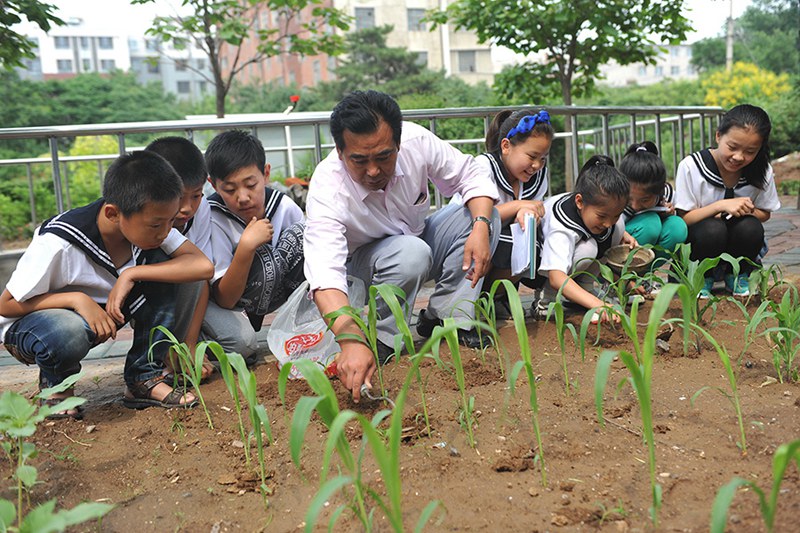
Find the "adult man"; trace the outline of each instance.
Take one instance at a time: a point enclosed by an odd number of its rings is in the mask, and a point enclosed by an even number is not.
[[[451,316],[471,318],[475,312],[468,303],[476,299],[481,289],[480,280],[487,273],[499,233],[499,217],[493,207],[497,197],[496,187],[469,155],[463,154],[419,125],[403,122],[399,106],[390,96],[376,91],[357,91],[344,98],[333,110],[330,128],[337,148],[314,171],[308,197],[305,241],[306,259],[305,271],[315,302],[324,316],[348,304],[346,274],[361,278],[366,285],[388,283],[399,286],[407,296],[407,320],[419,287],[428,279],[435,279],[437,284],[418,332],[427,337],[440,319]],[[358,402],[362,383],[371,386],[370,380],[376,368],[375,358],[368,346],[357,341],[344,340],[339,343],[342,350],[337,362],[340,379]],[[398,331],[388,307],[379,302],[378,311],[379,358],[383,361],[392,354],[393,338]],[[465,206],[450,206],[430,217],[429,180],[447,197],[460,192]],[[360,333],[352,320],[341,316],[332,327],[335,334]],[[478,333],[463,331],[460,335],[463,344],[474,344]]]

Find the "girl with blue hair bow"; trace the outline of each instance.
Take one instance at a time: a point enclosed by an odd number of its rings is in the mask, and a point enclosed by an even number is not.
[[[537,225],[545,215],[543,201],[549,189],[549,169],[547,164],[548,156],[554,136],[554,131],[547,111],[534,112],[528,109],[514,111],[504,110],[497,114],[488,128],[485,141],[487,152],[476,157],[477,161],[493,179],[497,187],[500,200],[496,206],[500,215],[502,227],[498,246],[492,258],[493,269],[488,276],[484,286],[488,289],[495,279],[510,279],[516,283],[522,276],[512,276],[511,263],[512,238],[510,227],[513,222],[519,223],[524,228],[526,215],[534,215]]]

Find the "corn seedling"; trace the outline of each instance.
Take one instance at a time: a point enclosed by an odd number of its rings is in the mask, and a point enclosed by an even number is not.
[[[239,353],[225,353],[221,346],[216,343],[211,343],[209,347],[219,363],[220,367],[220,372],[227,389],[233,400],[236,413],[240,437],[242,442],[249,443],[248,434],[245,427],[242,415],[242,405],[234,369],[238,375],[248,372],[244,359]],[[250,468],[250,450],[249,444],[244,446],[244,450],[246,462],[246,466]]]
[[[52,414],[73,409],[84,403],[86,399],[75,397],[69,397],[54,405],[43,404],[37,405],[39,401],[48,399],[53,395],[68,390],[80,378],[78,374],[71,376],[55,387],[43,390],[35,396],[33,403],[22,395],[12,391],[5,391],[0,397],[0,447],[8,458],[11,465],[15,465],[12,477],[16,484],[17,503],[0,498],[0,531],[32,532],[45,531],[62,531],[71,526],[95,519],[99,519],[113,509],[112,505],[100,503],[83,503],[71,509],[55,511],[56,499],[50,500],[25,513],[23,505],[23,494],[29,493],[38,482],[38,471],[34,466],[27,464],[28,460],[34,458],[37,453],[36,447],[25,439],[34,435],[38,424]]]
[[[746,455],[747,451],[745,430],[738,391],[737,381],[735,372],[731,363],[730,357],[725,347],[718,342],[711,334],[704,329],[695,325],[695,330],[702,334],[708,342],[712,344],[718,355],[725,369],[730,388],[730,392],[718,387],[714,387],[732,404],[736,414],[741,438],[737,444],[741,450],[742,455]],[[691,398],[691,404],[694,405],[694,403],[701,393],[711,387],[705,386],[698,390]]]
[[[778,375],[778,379],[782,384],[787,379],[796,381],[798,377],[798,371],[794,366],[794,361],[800,349],[800,294],[795,286],[789,285],[780,302],[769,302],[772,313],[777,322],[777,326],[769,328],[763,333],[775,344],[772,350],[773,365]]]
[[[152,329],[150,334],[149,355],[152,361],[154,346],[162,341],[170,344],[169,357],[176,356],[181,377],[192,385],[194,391],[202,406],[210,429],[215,429],[212,420],[200,388],[200,384],[202,377],[202,366],[209,343],[205,341],[198,343],[193,354],[187,344],[181,342],[165,327],[159,325]],[[160,331],[166,338],[153,343],[155,331]],[[180,388],[177,373],[175,377],[174,388]]]
[[[736,363],[740,363],[743,358],[756,338],[765,334],[758,332],[758,328],[764,324],[768,320],[774,318],[774,313],[770,310],[771,302],[768,300],[763,300],[752,315],[748,312],[746,305],[734,298],[729,299],[741,311],[746,322],[743,337],[743,346]]]
[[[773,264],[768,266],[758,265],[751,272],[748,279],[751,290],[751,296],[756,295],[762,302],[768,300],[769,296],[773,289],[788,284],[784,279],[782,268],[777,264]]]
[[[474,438],[473,429],[477,422],[474,416],[474,397],[468,396],[466,390],[465,375],[458,342],[457,332],[454,328],[454,321],[452,318],[444,319],[444,328],[450,327],[448,333],[442,334],[446,341],[452,357],[456,383],[458,387],[461,400],[459,419],[460,424],[466,431],[470,447],[475,448],[476,444]],[[439,344],[432,345],[433,353],[438,356]],[[438,327],[433,331],[437,331]]]
[[[485,291],[480,298],[474,302],[475,313],[476,319],[481,320],[487,324],[491,333],[491,341],[494,346],[498,360],[501,376],[505,377],[505,366],[502,359],[503,353],[501,347],[501,343],[497,327],[496,302],[496,296],[499,279],[493,283],[492,289],[487,293]],[[482,359],[485,351],[480,350]]]
[[[521,361],[517,362],[511,370],[509,374],[510,389],[512,394],[520,371],[524,368],[530,389],[529,402],[533,427],[538,451],[537,456],[541,471],[541,481],[543,486],[547,486],[546,467],[538,414],[539,410],[536,379],[533,369],[530,345],[521,302],[517,291],[508,280],[501,280],[497,282],[505,285],[514,326],[520,350]]]
[[[789,464],[794,461],[796,465],[800,470],[800,439],[779,446],[773,457],[773,477],[771,490],[769,496],[752,481],[737,477],[733,479],[719,490],[712,506],[710,533],[724,533],[726,527],[728,510],[737,491],[741,487],[747,487],[758,495],[761,515],[767,530],[770,533],[774,530],[774,524],[777,508],[777,501],[780,491],[780,487]]]
[[[686,300],[692,302],[685,317],[690,326],[700,323],[706,311],[714,306],[716,302],[713,297],[703,301],[699,298],[700,292],[704,287],[706,277],[711,276],[715,267],[723,260],[731,265],[734,277],[739,273],[739,260],[726,253],[722,254],[718,257],[706,258],[701,261],[691,260],[691,245],[684,243],[678,245],[674,252],[670,252],[671,257],[669,274],[687,289],[691,298]],[[684,353],[688,347],[688,337],[684,336]],[[695,348],[700,351],[699,339],[696,339]]]
[[[640,408],[644,436],[648,448],[649,464],[652,497],[651,518],[654,526],[658,526],[658,512],[661,506],[662,496],[661,486],[657,483],[656,470],[655,442],[653,428],[651,385],[656,346],[656,338],[664,316],[674,295],[677,293],[681,294],[681,300],[685,302],[688,292],[685,287],[667,283],[654,300],[638,359],[626,351],[604,351],[601,355],[596,367],[595,384],[595,401],[599,423],[604,426],[603,409],[603,395],[605,390],[612,361],[618,356],[626,366],[630,374],[628,380],[636,393]]]
[[[338,403],[330,385],[319,367],[307,361],[296,361],[297,365],[312,387],[320,396],[313,398],[306,397],[301,399],[319,413],[329,429],[323,461],[323,484],[306,512],[306,531],[312,532],[325,501],[345,486],[353,484],[356,496],[353,508],[367,531],[373,530],[373,511],[367,513],[364,499],[367,495],[384,511],[393,531],[400,533],[406,530],[403,523],[402,500],[399,455],[401,445],[403,412],[410,383],[416,374],[413,368],[409,371],[392,411],[380,411],[371,419],[349,410],[338,411]],[[361,426],[363,433],[362,446],[369,447],[378,466],[386,492],[385,498],[373,489],[361,484],[361,460],[363,456],[363,448],[358,460],[354,458],[344,432],[347,424],[354,420]],[[295,414],[290,439],[292,456],[297,465],[307,423],[305,411],[300,420]],[[330,462],[334,451],[337,451],[347,473],[328,480],[324,479],[330,468]],[[436,501],[429,503],[423,511],[414,531],[420,531],[440,503]],[[389,416],[389,432],[378,431],[378,425]],[[334,512],[329,525],[332,528],[344,509],[344,506]],[[411,366],[417,366],[422,358],[415,356]],[[325,419],[336,412],[329,424]]]
[[[264,450],[273,440],[269,418],[265,407],[258,402],[256,376],[252,371],[247,370],[243,358],[241,366],[238,366],[238,359],[228,357],[237,372],[239,387],[248,405],[248,412],[251,425],[251,429],[256,445],[258,463],[261,483],[260,489],[265,507],[268,506],[268,496],[273,493],[266,483],[267,471]],[[249,438],[245,446],[249,446]],[[266,443],[264,438],[266,435]]]

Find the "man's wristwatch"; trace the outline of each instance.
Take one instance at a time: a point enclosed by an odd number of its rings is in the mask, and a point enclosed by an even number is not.
[[[492,223],[490,219],[484,216],[476,216],[472,221],[471,227],[474,227],[475,222],[482,222],[486,223],[488,229],[489,235],[491,238],[492,230]]]

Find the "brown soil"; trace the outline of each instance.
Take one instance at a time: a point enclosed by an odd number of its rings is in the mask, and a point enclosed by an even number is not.
[[[405,410],[401,463],[406,530],[412,530],[423,508],[432,500],[441,499],[445,513],[435,515],[428,531],[652,531],[649,519],[650,494],[647,448],[643,443],[638,402],[629,385],[615,386],[628,375],[620,361],[614,363],[605,396],[605,427],[598,424],[593,397],[595,364],[601,350],[631,348],[617,331],[603,330],[601,343],[588,349],[585,362],[571,341],[567,342],[567,362],[572,389],[566,394],[560,353],[553,324],[529,323],[538,389],[548,485],[542,486],[525,379],[522,375],[513,397],[494,351],[463,350],[469,391],[477,411],[476,449],[471,449],[458,422],[459,402],[453,376],[429,363],[423,366],[433,436],[426,435],[418,388],[412,388]],[[101,523],[82,526],[81,531],[290,531],[299,528],[319,485],[326,430],[316,415],[309,427],[299,469],[292,462],[288,446],[290,422],[297,399],[312,392],[305,382],[289,383],[286,408],[277,397],[277,370],[271,362],[256,367],[260,397],[271,418],[274,441],[266,451],[272,494],[265,509],[254,470],[246,468],[232,403],[218,374],[203,389],[216,429],[209,429],[202,408],[188,412],[153,409],[137,412],[121,407],[122,386],[118,376],[79,383],[77,392],[89,399],[84,421],[54,421],[43,425],[35,435],[41,483],[31,494],[32,503],[57,497],[61,506],[72,506],[82,501],[107,500],[117,506]],[[708,531],[711,504],[718,489],[737,475],[770,490],[772,457],[776,447],[798,437],[800,387],[793,383],[764,385],[774,373],[768,346],[761,338],[743,358],[738,374],[748,445],[746,456],[736,445],[738,431],[733,407],[715,388],[728,389],[723,367],[714,352],[708,350],[695,357],[682,357],[680,329],[670,339],[670,351],[657,358],[653,375],[653,399],[658,479],[664,489],[659,531]],[[779,499],[775,531],[796,531],[800,502],[800,477],[795,466],[789,466]],[[710,329],[736,355],[742,347],[742,316],[730,303],[722,303]],[[755,493],[739,492],[730,511],[729,531],[764,531]],[[391,396],[396,395],[410,365],[406,359],[385,368],[384,379]],[[341,405],[370,416],[383,406],[367,401],[355,406],[339,383],[335,383]],[[365,484],[382,493],[379,471],[368,451],[362,469]],[[348,510],[337,523],[335,531],[358,531],[362,529]],[[324,531],[329,516],[346,499],[339,493],[325,508],[319,531]],[[375,531],[391,530],[379,507],[375,508]],[[354,451],[360,444],[361,429],[353,426],[347,433]],[[513,327],[505,327],[501,334],[507,346],[516,347]],[[4,459],[0,469],[7,488],[11,469]],[[712,386],[691,405],[692,396],[703,386]],[[450,360],[443,345],[443,360]]]

